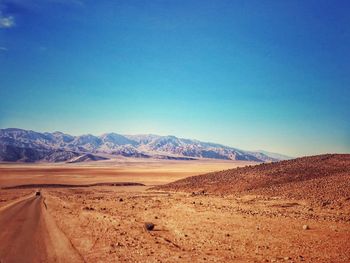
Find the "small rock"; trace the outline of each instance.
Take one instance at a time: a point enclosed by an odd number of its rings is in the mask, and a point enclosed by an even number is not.
[[[121,198],[120,197],[119,202],[123,202],[123,198]]]
[[[284,257],[284,260],[290,260],[292,258],[288,257]]]
[[[145,223],[144,226],[147,231],[152,231],[153,230],[155,225],[152,223]]]
[[[303,225],[302,229],[303,227],[303,230],[309,230],[310,229],[308,225]]]

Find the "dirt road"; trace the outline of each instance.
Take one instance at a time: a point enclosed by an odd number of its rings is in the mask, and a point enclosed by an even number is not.
[[[67,260],[77,262],[83,261],[80,255],[74,249],[67,238],[57,227],[46,210],[42,196],[31,196],[31,197],[13,204],[0,212],[0,263],[17,262],[63,262]]]

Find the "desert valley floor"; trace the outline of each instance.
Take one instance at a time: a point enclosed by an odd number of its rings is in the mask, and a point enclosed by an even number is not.
[[[305,160],[316,164],[326,162],[325,170],[305,169],[302,161],[300,170],[307,171],[304,177],[296,173],[296,177],[273,185],[266,185],[260,171],[273,171],[273,177],[278,172],[286,177],[285,171],[295,171],[295,163],[288,161],[280,166],[242,162],[206,161],[121,162],[115,163],[98,162],[94,164],[56,164],[0,164],[0,262],[232,262],[350,262],[350,176],[349,155],[329,156]],[[249,179],[240,179],[240,174],[260,174],[253,179],[261,185],[249,184]],[[241,188],[232,192],[227,186],[232,184],[231,178],[243,180],[246,184],[234,183]],[[233,170],[232,175],[224,172],[214,173],[209,172],[231,169],[238,166],[251,166]],[[194,177],[171,183],[180,179],[204,173],[210,173],[200,179]],[[147,222],[155,224],[151,232],[144,227]],[[216,178],[223,179],[222,188]],[[40,187],[41,196],[34,195]],[[339,170],[329,169],[339,164]],[[133,183],[127,187],[120,183]],[[305,191],[305,198],[299,193]],[[99,184],[87,187],[78,186]],[[227,175],[231,179],[225,182]],[[29,184],[33,186],[22,187]]]

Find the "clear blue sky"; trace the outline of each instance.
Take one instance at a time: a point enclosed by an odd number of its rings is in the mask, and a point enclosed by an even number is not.
[[[0,128],[15,127],[44,131],[62,131],[77,135],[86,133],[99,134],[112,131],[129,134],[144,133],[167,134],[221,143],[248,150],[262,149],[296,156],[329,152],[350,152],[350,1],[269,0],[265,1],[159,0],[146,1],[120,0],[111,1],[57,0],[0,0]]]

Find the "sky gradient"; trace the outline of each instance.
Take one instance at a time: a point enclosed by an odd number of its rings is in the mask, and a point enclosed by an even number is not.
[[[96,135],[112,131],[123,134],[152,133],[211,141],[247,150],[261,149],[296,156],[333,152],[350,153],[350,1],[291,1],[245,1],[165,0],[143,1],[124,0],[108,1],[50,0],[0,0],[0,128],[14,127],[43,131],[61,131],[76,135],[90,133]]]

